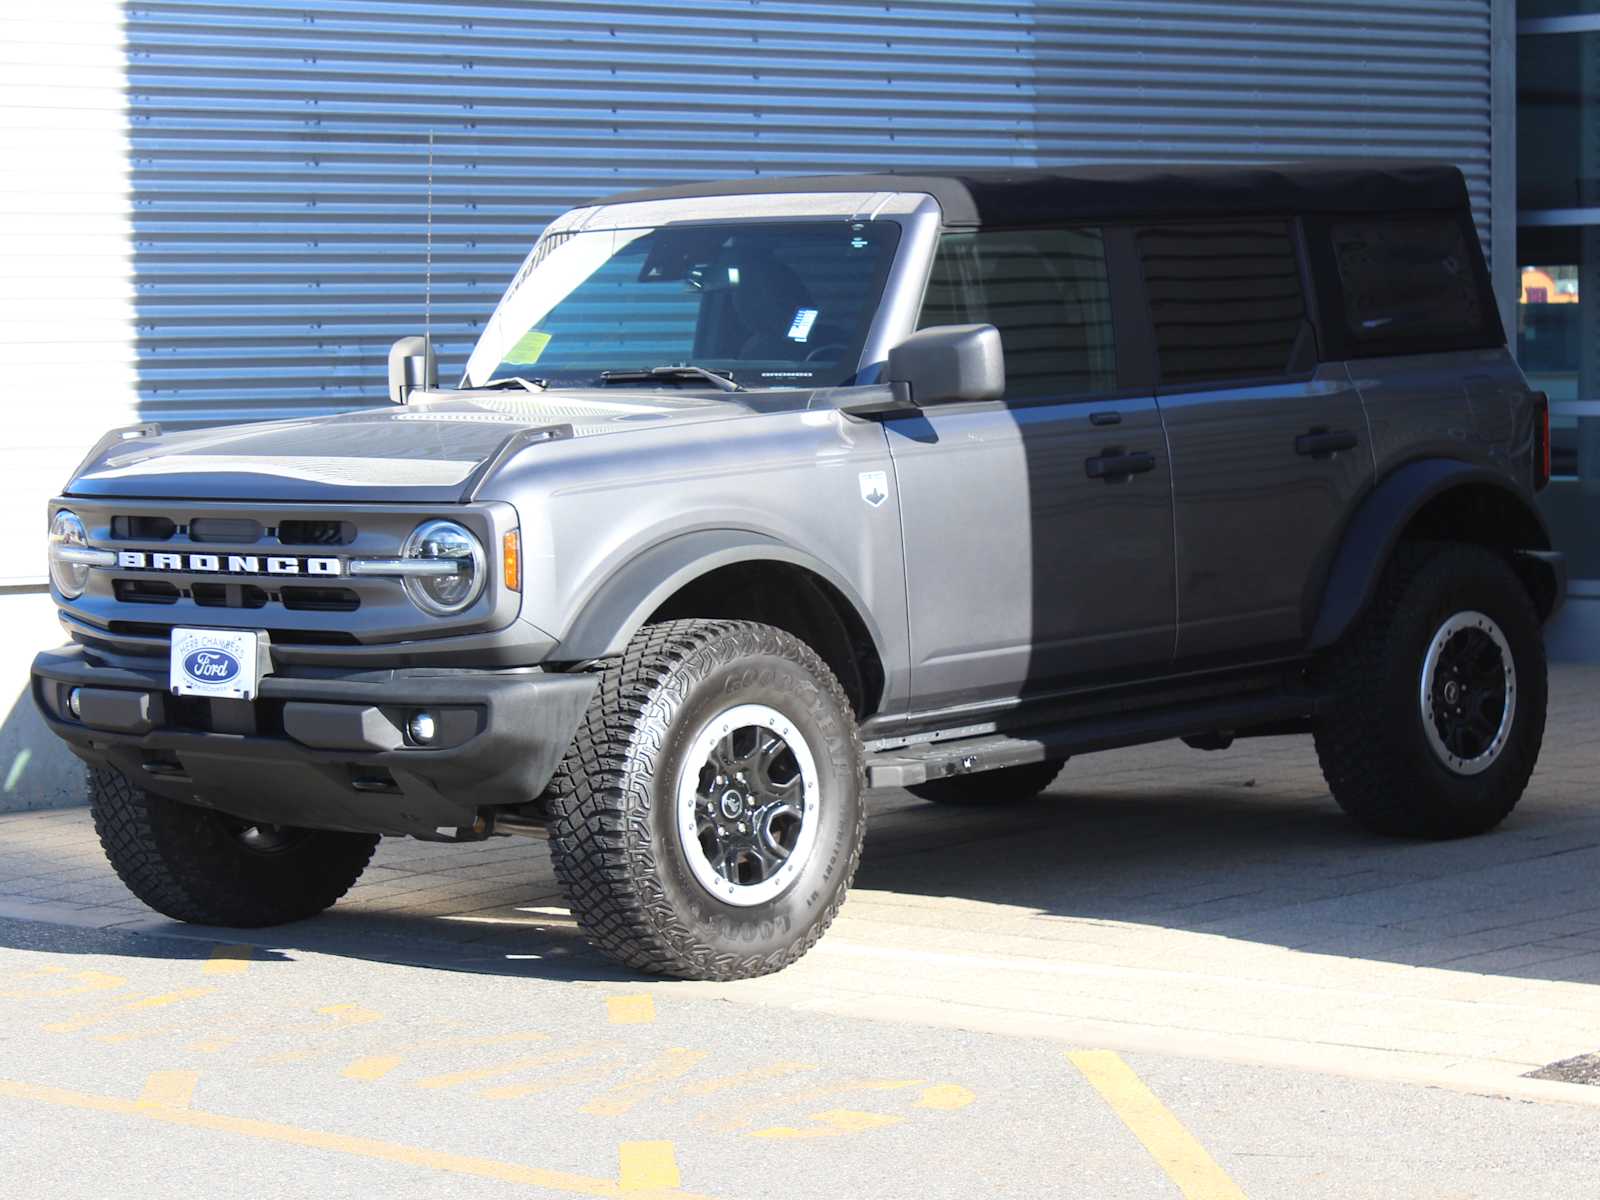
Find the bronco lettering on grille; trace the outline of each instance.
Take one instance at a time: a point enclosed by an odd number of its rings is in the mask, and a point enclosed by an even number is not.
[[[334,557],[314,557],[206,554],[202,553],[149,553],[138,551],[118,551],[118,567],[124,569],[170,572],[209,573],[244,575],[283,575],[338,576],[344,574],[342,561]]]

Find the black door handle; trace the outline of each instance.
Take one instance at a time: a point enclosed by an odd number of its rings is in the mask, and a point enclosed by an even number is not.
[[[1296,454],[1318,458],[1327,458],[1338,452],[1355,448],[1358,444],[1358,438],[1354,433],[1347,431],[1330,431],[1324,428],[1315,428],[1309,432],[1296,437],[1294,445]]]
[[[1086,474],[1091,478],[1103,479],[1109,482],[1154,470],[1156,463],[1154,455],[1148,452],[1138,451],[1125,453],[1118,451],[1110,451],[1099,456],[1085,459]]]

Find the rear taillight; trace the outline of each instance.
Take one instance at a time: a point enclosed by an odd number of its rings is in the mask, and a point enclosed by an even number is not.
[[[1535,490],[1541,490],[1547,486],[1551,478],[1552,460],[1550,417],[1548,396],[1544,393],[1535,393],[1535,473],[1534,486]]]

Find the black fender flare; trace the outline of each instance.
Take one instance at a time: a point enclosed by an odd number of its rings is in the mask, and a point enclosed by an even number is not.
[[[1502,474],[1460,460],[1432,458],[1411,461],[1392,472],[1365,497],[1347,524],[1324,585],[1308,648],[1313,651],[1327,648],[1338,641],[1370,604],[1384,569],[1408,524],[1428,503],[1448,491],[1465,486],[1487,486],[1502,494],[1528,517],[1539,538],[1538,544],[1510,547],[1528,571],[1548,573],[1547,588],[1553,602],[1540,614],[1547,619],[1559,605],[1565,586],[1565,573],[1561,555],[1551,553],[1548,529],[1541,514],[1515,485]]]
[[[720,568],[742,562],[777,562],[803,568],[830,584],[855,611],[882,658],[883,642],[877,622],[852,585],[824,562],[769,535],[749,530],[710,529],[673,536],[642,551],[618,567],[577,606],[577,614],[550,657],[560,661],[576,662],[620,656],[637,630],[672,596],[695,579]]]

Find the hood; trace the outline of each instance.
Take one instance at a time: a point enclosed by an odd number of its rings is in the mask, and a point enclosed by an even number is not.
[[[611,390],[515,394],[501,391],[426,394],[409,404],[328,416],[120,438],[108,436],[88,457],[68,485],[66,495],[266,501],[406,501],[457,502],[466,500],[503,451],[531,443],[533,431],[555,427],[555,437],[589,437],[653,424],[728,419],[752,414],[739,395],[713,399],[691,393],[627,393]],[[806,406],[811,393],[760,393],[763,411]]]

